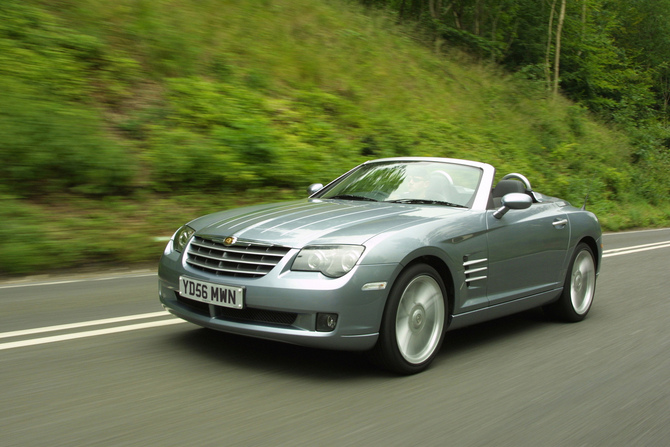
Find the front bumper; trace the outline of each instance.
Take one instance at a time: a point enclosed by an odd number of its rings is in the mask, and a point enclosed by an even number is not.
[[[357,351],[371,349],[376,343],[389,287],[397,265],[359,265],[341,278],[327,278],[319,273],[309,272],[292,272],[289,268],[292,256],[286,256],[286,264],[277,266],[264,277],[252,279],[214,276],[197,270],[183,264],[179,252],[165,253],[159,264],[159,298],[165,309],[180,318],[203,327],[236,334],[318,348]],[[199,280],[245,288],[244,309],[239,311],[187,300],[179,295],[179,277],[183,275]],[[334,313],[338,316],[336,328],[329,332],[316,331],[317,313]],[[363,290],[364,284],[387,282],[386,289]],[[265,317],[254,318],[259,314]]]

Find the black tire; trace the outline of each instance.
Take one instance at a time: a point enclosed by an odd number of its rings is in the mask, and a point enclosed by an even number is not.
[[[448,309],[447,294],[442,280],[434,268],[424,264],[415,264],[404,270],[399,276],[391,289],[382,320],[379,339],[374,352],[375,357],[382,366],[394,372],[407,375],[421,372],[427,368],[439,352],[445,333]]]
[[[582,321],[588,313],[592,305],[595,293],[596,285],[596,270],[595,257],[590,247],[584,243],[579,243],[576,248],[567,271],[562,294],[557,301],[544,307],[545,313],[549,316],[563,321],[572,322]]]

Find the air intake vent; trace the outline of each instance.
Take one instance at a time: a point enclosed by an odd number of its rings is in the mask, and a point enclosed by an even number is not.
[[[485,280],[487,279],[487,272],[488,268],[486,264],[489,259],[483,258],[485,259],[469,260],[465,257],[463,262],[465,277],[465,281],[468,288],[473,282]]]

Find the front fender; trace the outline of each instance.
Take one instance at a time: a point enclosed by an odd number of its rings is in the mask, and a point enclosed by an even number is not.
[[[455,313],[474,310],[488,305],[485,279],[473,282],[466,275],[464,264],[474,260],[481,261],[482,266],[487,267],[488,251],[485,228],[484,213],[467,212],[455,220],[432,222],[400,231],[377,236],[366,243],[366,253],[360,263],[381,264],[395,264],[396,266],[389,281],[390,288],[404,268],[416,262],[422,262],[432,265],[441,275],[450,294],[450,308]]]

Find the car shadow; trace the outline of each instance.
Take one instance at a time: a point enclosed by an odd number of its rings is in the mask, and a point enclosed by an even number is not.
[[[402,377],[384,370],[372,362],[368,352],[357,352],[336,351],[303,347],[284,343],[229,334],[208,329],[194,327],[194,329],[176,334],[170,344],[173,348],[178,347],[191,354],[195,354],[224,363],[239,369],[251,371],[271,371],[308,378],[347,380],[357,378],[393,378]],[[443,361],[469,350],[479,349],[489,344],[514,337],[520,334],[531,332],[552,323],[537,309],[448,332],[438,357],[441,365],[449,365]]]
[[[279,342],[235,335],[202,328],[195,328],[177,335],[175,342],[190,353],[197,353],[201,355],[244,370],[255,370],[272,371],[306,377],[335,378],[374,376],[380,376],[380,369],[367,360],[366,352],[348,352],[309,348]],[[381,370],[381,375],[392,375]]]
[[[439,357],[443,359],[454,357],[463,352],[494,343],[507,340],[521,334],[526,336],[535,331],[557,323],[550,319],[538,308],[512,315],[447,332]]]

